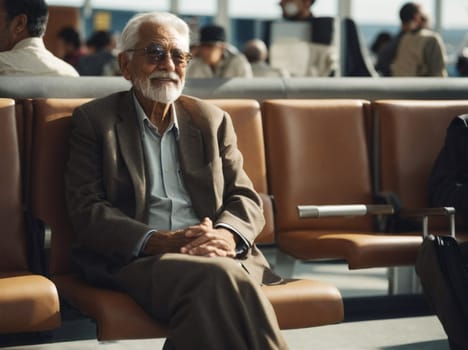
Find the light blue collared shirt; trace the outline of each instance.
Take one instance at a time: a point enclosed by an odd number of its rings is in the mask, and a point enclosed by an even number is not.
[[[177,140],[179,135],[179,131],[175,109],[171,106],[172,121],[162,136],[159,131],[151,122],[146,115],[135,96],[134,99],[139,123],[150,189],[149,208],[149,225],[156,230],[175,230],[198,224],[200,221],[194,211],[192,205],[191,200],[182,179],[178,153]]]

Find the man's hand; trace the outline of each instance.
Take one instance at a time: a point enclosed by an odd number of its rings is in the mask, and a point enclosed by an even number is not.
[[[178,230],[176,231],[158,231],[152,234],[149,238],[143,250],[143,255],[151,255],[167,253],[175,253],[180,252],[182,247],[186,245],[194,239],[186,236],[185,230]]]
[[[235,257],[236,241],[237,236],[228,230],[223,228],[214,229],[212,222],[209,218],[204,218],[200,225],[192,226],[185,230],[185,237],[191,241],[181,248],[180,252],[192,255],[212,257],[216,256],[227,257]]]

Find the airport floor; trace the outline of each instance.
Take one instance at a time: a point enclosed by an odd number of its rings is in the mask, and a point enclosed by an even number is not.
[[[291,350],[419,350],[449,350],[447,339],[443,329],[436,316],[432,314],[421,294],[388,296],[388,270],[384,268],[349,271],[345,262],[335,261],[323,261],[319,262],[297,262],[294,269],[294,277],[325,280],[336,285],[342,294],[345,306],[345,321],[339,324],[310,328],[282,331]],[[10,339],[9,343],[4,343],[2,348],[14,350],[95,350],[119,350],[162,349],[164,339],[131,340],[127,341],[99,342],[95,339],[95,324],[90,320],[71,312],[64,316],[63,324],[61,328],[41,340],[17,341]],[[275,247],[263,247],[262,249],[269,260],[275,264]]]

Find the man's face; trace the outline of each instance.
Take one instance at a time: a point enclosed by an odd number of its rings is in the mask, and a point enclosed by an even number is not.
[[[224,52],[224,48],[225,48],[223,43],[212,43],[208,44],[204,43],[199,46],[198,53],[198,57],[200,57],[204,62],[205,63],[209,65],[214,66],[216,65],[222,60]]]
[[[425,11],[420,5],[419,8],[418,6],[419,11],[415,16],[414,20],[415,22],[415,28],[419,29],[422,28],[428,28],[429,26],[429,19],[428,15]]]
[[[177,59],[178,53],[183,54],[185,53],[184,41],[174,29],[162,27],[149,22],[141,25],[139,33],[139,40],[133,49],[136,49],[130,59],[125,53],[121,53],[119,57],[122,72],[125,78],[131,81],[137,93],[150,100],[163,103],[170,103],[177,99],[182,92],[185,81],[186,61],[183,59]]]
[[[288,19],[304,18],[309,14],[310,2],[305,0],[280,0],[279,5],[281,6],[283,18]]]

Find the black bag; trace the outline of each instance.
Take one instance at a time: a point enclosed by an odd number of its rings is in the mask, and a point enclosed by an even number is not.
[[[424,240],[419,251],[415,267],[417,273],[420,279],[424,293],[439,319],[448,337],[451,350],[464,350],[468,349],[468,248],[466,244],[460,246],[454,238],[450,236],[438,236],[428,235]]]

